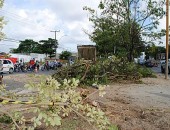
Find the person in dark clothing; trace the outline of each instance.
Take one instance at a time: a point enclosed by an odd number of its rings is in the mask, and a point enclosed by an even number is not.
[[[0,73],[3,69],[3,62],[4,61],[0,60]]]
[[[3,63],[1,59],[0,61],[0,86],[2,84],[3,74]]]

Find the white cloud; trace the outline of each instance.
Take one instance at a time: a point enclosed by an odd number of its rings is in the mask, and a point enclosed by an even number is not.
[[[52,30],[61,30],[57,35],[57,39],[60,39],[59,42],[60,49],[57,50],[60,52],[64,49],[67,50],[76,51],[77,44],[92,44],[87,35],[83,31],[83,29],[88,30],[88,32],[92,32],[92,24],[88,20],[89,16],[88,12],[83,10],[83,7],[86,6],[96,9],[100,0],[25,0],[21,1],[11,0],[5,0],[5,4],[2,11],[0,9],[0,15],[4,15],[8,22],[3,31],[4,31],[7,37],[22,40],[27,39],[25,38],[33,39],[36,41],[49,38],[49,37],[54,38],[54,33],[50,32]],[[10,42],[4,42],[0,41],[0,51],[9,51],[9,48],[17,47],[20,43]],[[165,17],[160,22],[159,28],[165,28]],[[1,44],[6,44],[6,46],[1,47]],[[66,34],[68,36],[61,37]],[[163,42],[165,39],[163,37]]]
[[[59,39],[64,35],[68,35],[67,37],[63,37],[60,43],[62,43],[60,46],[68,48],[73,51],[76,51],[76,44],[87,44],[91,43],[88,37],[83,31],[83,29],[90,30],[91,30],[91,25],[89,21],[88,20],[88,12],[84,11],[83,8],[86,5],[90,7],[95,8],[97,7],[99,1],[97,0],[92,0],[94,1],[88,0],[81,1],[79,0],[47,0],[25,0],[21,2],[20,0],[20,2],[13,0],[6,0],[5,5],[1,11],[0,9],[0,14],[4,15],[8,23],[4,28],[4,31],[7,37],[16,39],[20,39],[23,40],[27,38],[36,40],[36,41],[49,38],[50,37],[54,38],[54,33],[50,32],[50,30],[60,30],[60,31],[57,35],[57,39]],[[18,43],[11,43],[7,42],[12,46],[7,46],[3,48],[0,48],[0,51],[9,51],[9,48],[18,46]],[[0,44],[8,44],[5,42],[0,42]]]

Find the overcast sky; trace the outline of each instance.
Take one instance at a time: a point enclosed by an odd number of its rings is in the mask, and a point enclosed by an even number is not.
[[[3,31],[6,35],[7,38],[11,38],[17,40],[32,39],[36,41],[43,40],[50,38],[54,38],[54,33],[49,31],[56,30],[61,30],[57,34],[57,38],[59,41],[59,48],[56,52],[60,52],[64,50],[75,52],[77,51],[77,44],[95,44],[90,41],[88,36],[82,31],[87,29],[90,33],[92,30],[92,23],[89,22],[89,13],[83,10],[83,6],[88,6],[97,9],[100,0],[5,0],[4,6],[0,11],[0,16],[5,16],[5,20],[7,21],[7,25],[5,25]],[[19,43],[14,42],[0,41],[0,52],[8,52],[10,48],[18,48]],[[165,29],[165,16],[160,22],[159,29]],[[163,38],[164,44],[165,46],[165,38]]]
[[[4,6],[0,11],[0,15],[5,16],[5,20],[7,21],[7,25],[5,25],[3,31],[6,35],[7,38],[11,38],[17,40],[32,39],[36,41],[43,40],[50,38],[54,38],[55,34],[49,31],[56,30],[61,30],[57,34],[57,38],[59,41],[59,47],[58,52],[65,50],[73,51],[73,52],[77,51],[77,44],[93,44],[83,30],[92,31],[92,24],[88,20],[89,16],[88,12],[83,10],[83,6],[88,6],[93,8],[97,8],[99,0],[5,0]],[[9,48],[18,48],[19,43],[14,42],[0,41],[0,51],[7,52],[9,51]]]

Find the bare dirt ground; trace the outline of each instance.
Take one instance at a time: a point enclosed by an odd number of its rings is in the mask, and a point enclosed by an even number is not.
[[[96,95],[90,98],[92,99],[89,100],[98,102],[100,107],[106,112],[106,114],[111,120],[114,124],[118,124],[119,128],[122,130],[170,130],[170,80],[165,80],[163,75],[159,74],[157,78],[150,78],[142,79],[143,83],[141,84],[128,84],[130,83],[124,84],[111,84],[109,88],[107,88],[106,92],[107,94],[103,97],[105,98],[100,98]]]
[[[143,83],[139,84],[129,83],[112,83],[106,90],[106,94],[103,98],[99,97],[97,93],[91,96],[89,100],[90,104],[94,101],[98,103],[98,107],[100,107],[106,114],[113,124],[117,124],[121,130],[170,130],[170,80],[165,80],[163,75],[162,74],[158,74],[158,78],[148,78],[142,79]],[[23,74],[21,75],[6,75],[4,78],[4,83],[6,83],[8,87],[8,89],[12,89],[14,90],[20,88],[21,90],[23,86],[27,81],[32,79],[30,74]],[[92,92],[96,91],[96,89],[90,88],[90,92]],[[75,126],[71,129],[68,128],[68,130],[75,130]],[[79,123],[76,125],[79,125],[83,122]],[[13,87],[9,86],[12,85]]]

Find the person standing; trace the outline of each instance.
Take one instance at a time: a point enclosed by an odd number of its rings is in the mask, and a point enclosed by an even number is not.
[[[39,62],[40,61],[36,60],[36,64],[35,62],[37,69],[38,72],[39,70]]]
[[[3,72],[3,62],[4,61],[0,60],[0,84],[2,84]]]
[[[24,70],[24,63],[21,59],[20,61],[20,65],[22,73]]]
[[[3,62],[4,61],[0,60],[0,73],[2,73],[3,69]]]

